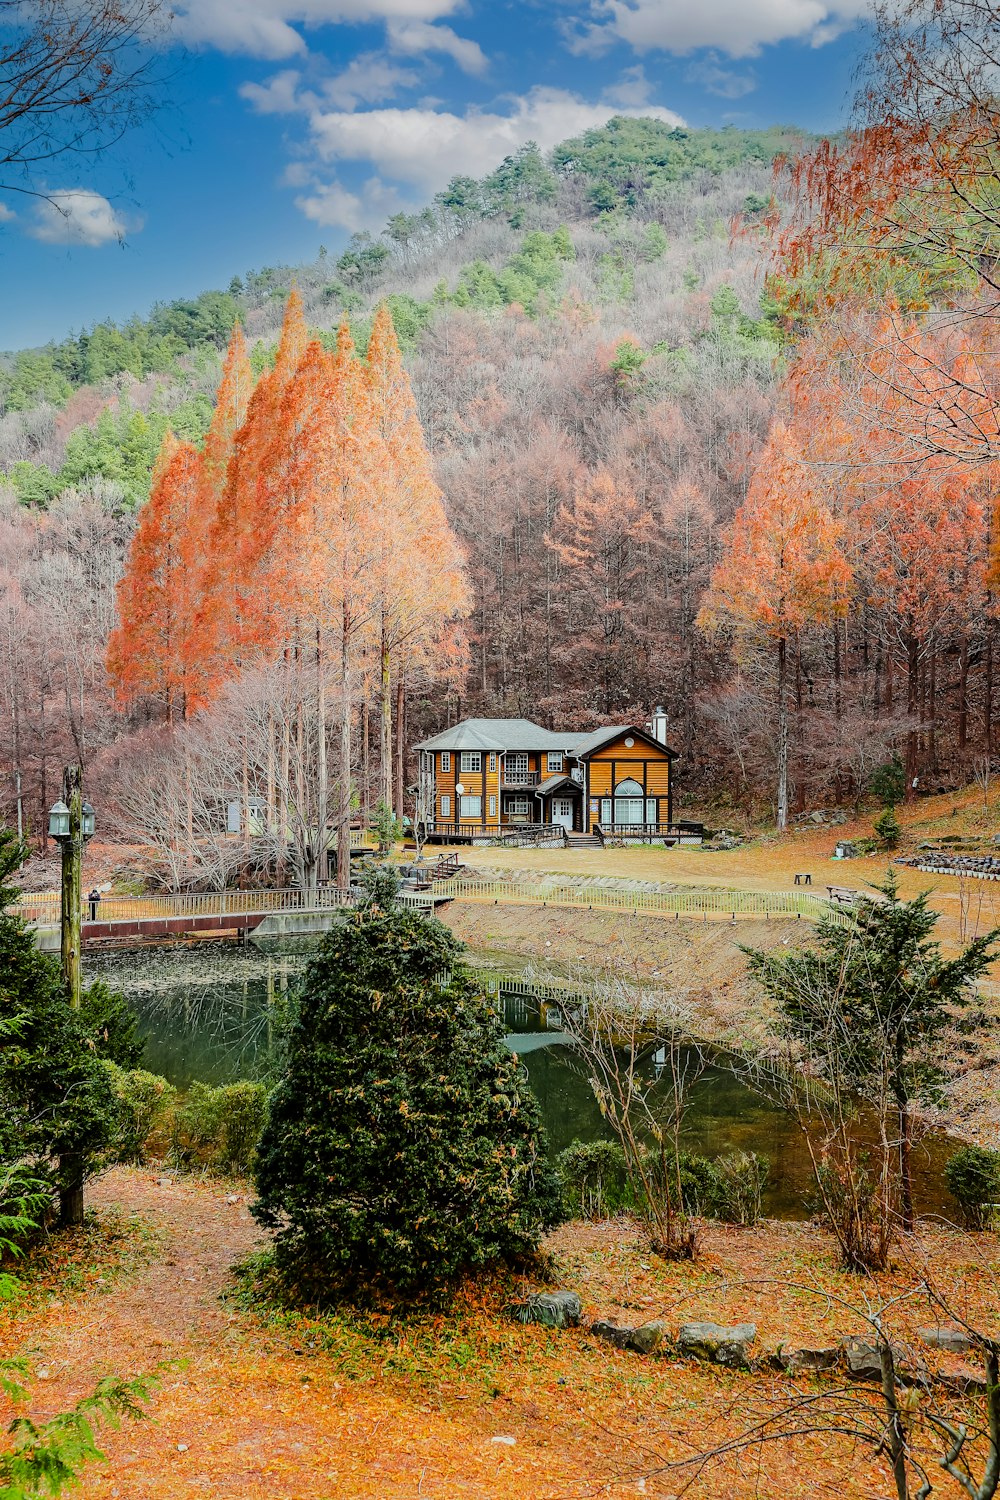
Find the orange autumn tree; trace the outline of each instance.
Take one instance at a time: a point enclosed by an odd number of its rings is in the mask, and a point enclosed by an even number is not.
[[[842,550],[843,527],[819,496],[811,474],[789,429],[782,423],[776,423],[754,473],[746,500],[737,512],[728,533],[724,556],[714,571],[697,619],[700,628],[707,633],[727,625],[738,633],[762,634],[774,644],[777,668],[777,827],[784,831],[788,821],[788,753],[787,648],[790,637],[808,625],[830,622],[846,613],[853,574]]]
[[[194,613],[185,634],[186,668],[189,682],[188,709],[203,707],[216,694],[225,674],[225,654],[220,633],[222,621],[218,609],[213,609],[214,549],[219,509],[223,499],[236,437],[245,420],[254,382],[242,329],[238,323],[233,329],[217,392],[213,414],[201,451],[199,465],[199,496],[191,524],[190,545],[195,576],[190,583]]]
[[[235,434],[208,546],[211,560],[205,583],[203,609],[212,622],[210,634],[215,641],[219,660],[231,670],[264,658],[275,643],[275,622],[271,608],[269,572],[275,540],[280,528],[280,517],[268,505],[267,477],[279,435],[284,398],[309,340],[299,294],[293,290],[286,305],[274,369],[263,374],[246,404],[244,419]]]
[[[438,640],[449,623],[467,614],[471,604],[461,550],[446,516],[442,493],[434,479],[432,465],[388,306],[384,302],[377,310],[367,347],[368,415],[381,456],[376,471],[372,522],[377,543],[374,561],[379,630],[378,665],[380,720],[381,799],[402,815],[403,780],[401,772],[406,661],[422,664],[424,675],[432,678]],[[396,758],[400,768],[393,796],[393,678],[396,690]]]
[[[190,443],[180,443],[168,432],[157,461],[150,498],[141,511],[117,592],[119,622],[108,640],[107,667],[115,693],[127,703],[144,694],[162,698],[169,722],[187,716],[191,684],[189,634],[197,607],[200,476],[199,454]]]
[[[873,351],[879,368],[859,375],[838,332],[818,334],[805,347],[790,388],[807,458],[837,491],[859,596],[876,612],[887,657],[886,707],[892,712],[894,660],[903,658],[906,687],[906,780],[910,798],[918,765],[918,738],[924,735],[934,759],[936,658],[941,643],[958,636],[958,747],[965,750],[968,724],[969,633],[985,610],[989,469],[924,445],[928,424],[920,415],[911,378],[914,367],[945,369],[954,352],[953,339],[909,323],[902,347],[895,337],[892,308],[873,324]]]

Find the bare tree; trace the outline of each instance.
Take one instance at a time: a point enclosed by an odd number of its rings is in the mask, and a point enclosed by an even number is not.
[[[579,1007],[563,1006],[563,1022],[582,1058],[601,1114],[622,1147],[638,1215],[653,1251],[670,1259],[692,1259],[697,1251],[697,1225],[684,1201],[682,1181],[681,1134],[691,1089],[706,1064],[701,1048],[690,1040],[683,1005],[668,1006],[663,996],[645,997],[616,976],[591,991]]]
[[[167,0],[99,0],[89,4],[76,0],[0,0],[0,165],[3,190],[47,197],[35,174],[59,157],[96,157],[150,115],[162,80],[161,53],[154,47],[171,21]]]

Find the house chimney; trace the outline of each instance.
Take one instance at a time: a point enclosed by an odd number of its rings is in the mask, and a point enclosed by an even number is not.
[[[653,712],[649,727],[652,738],[661,744],[667,745],[668,722],[666,712],[662,706],[657,706]]]

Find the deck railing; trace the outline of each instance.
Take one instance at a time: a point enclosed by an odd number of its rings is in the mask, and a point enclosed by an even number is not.
[[[617,824],[599,823],[594,825],[596,833],[604,844],[613,844],[625,839],[652,842],[662,839],[676,842],[685,839],[702,839],[704,832],[703,825],[692,823],[667,823]]]
[[[532,787],[539,785],[542,779],[541,773],[534,771],[528,771],[521,773],[513,770],[509,770],[505,767],[502,771],[500,780],[501,786],[505,788]]]
[[[96,905],[96,913],[92,920],[90,903],[85,899],[82,908],[84,921],[109,922],[172,918],[196,918],[267,914],[277,912],[322,910],[348,904],[351,899],[334,887],[326,886],[312,890],[291,889],[182,893],[158,896],[128,897],[104,896]],[[60,896],[57,892],[23,896],[12,911],[26,920],[41,926],[58,925],[60,920]]]
[[[511,822],[498,825],[492,824],[465,822],[460,823],[436,821],[427,825],[427,837],[438,841],[443,839],[458,842],[466,842],[476,839],[486,839],[500,843],[520,843],[535,842],[540,838],[550,838],[565,842],[566,831],[561,825],[532,822]]]

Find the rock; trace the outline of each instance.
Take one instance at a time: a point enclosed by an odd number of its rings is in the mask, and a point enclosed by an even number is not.
[[[509,1435],[498,1435],[490,1438],[490,1443],[513,1447],[516,1446],[516,1437]]]
[[[643,1354],[653,1353],[663,1342],[668,1333],[668,1326],[663,1320],[653,1320],[637,1327],[620,1326],[609,1321],[599,1320],[591,1325],[591,1333],[619,1348]]]
[[[791,1374],[827,1371],[836,1367],[840,1363],[841,1353],[839,1346],[806,1347],[799,1348],[784,1344],[778,1347],[776,1362],[780,1368]]]
[[[662,1320],[652,1320],[641,1325],[632,1331],[628,1347],[639,1353],[646,1354],[652,1353],[661,1346],[668,1334],[668,1325]]]
[[[854,1337],[849,1337],[842,1342],[848,1378],[859,1381],[881,1382],[882,1376],[879,1348]],[[909,1359],[906,1351],[901,1345],[891,1344],[897,1380],[905,1384],[926,1381],[929,1373],[923,1361]]]
[[[627,1348],[635,1330],[630,1327],[619,1326],[609,1321],[597,1320],[591,1326],[591,1332],[594,1336],[610,1343],[615,1347],[623,1349]]]
[[[531,1295],[523,1302],[512,1305],[509,1309],[510,1315],[518,1321],[526,1324],[535,1323],[550,1327],[562,1329],[579,1326],[581,1310],[580,1298],[576,1293],[569,1291],[559,1291],[552,1293]]]
[[[959,1395],[985,1393],[988,1389],[988,1382],[983,1371],[968,1365],[963,1365],[958,1368],[935,1375],[935,1383],[947,1390]]]
[[[678,1332],[677,1345],[679,1352],[710,1362],[728,1366],[746,1365],[749,1361],[749,1347],[756,1337],[756,1326],[752,1324],[743,1324],[727,1327],[708,1322],[682,1325]]]
[[[963,1329],[951,1326],[917,1328],[917,1335],[924,1343],[947,1352],[958,1353],[968,1352],[973,1346],[973,1342]]]

